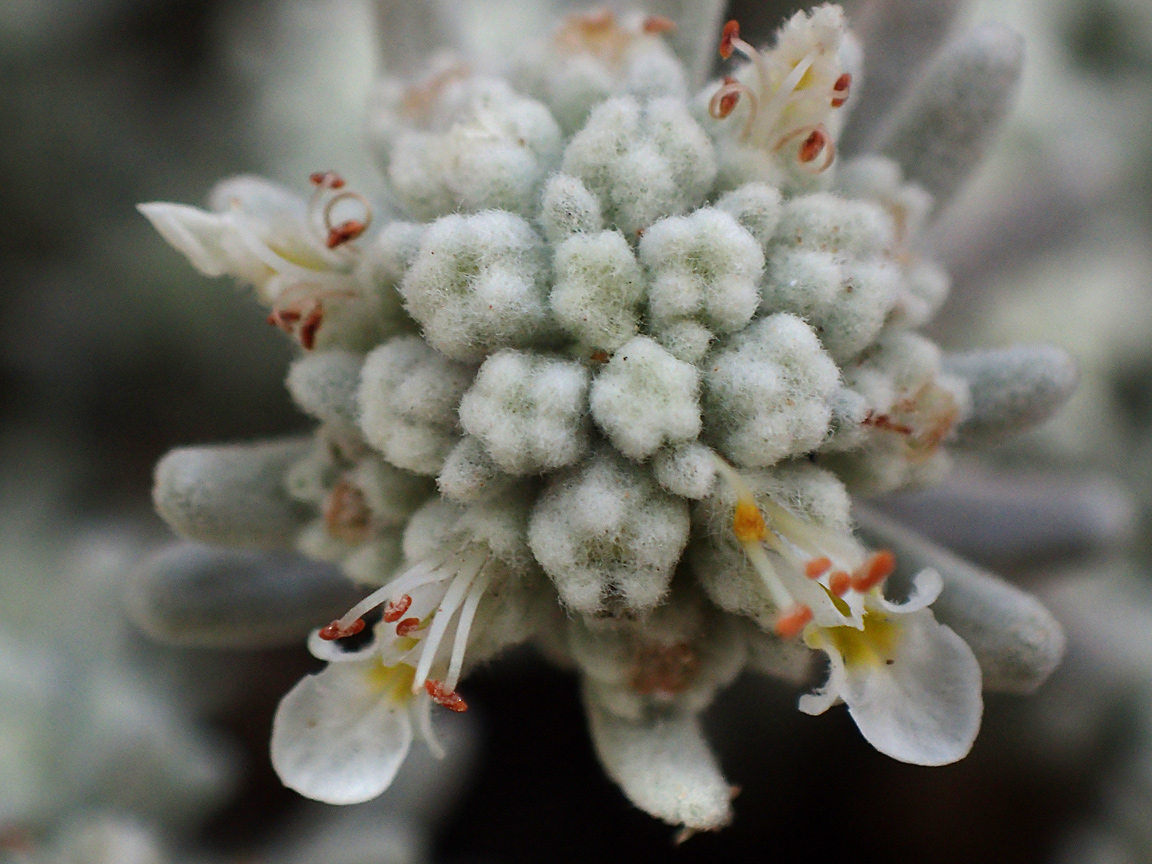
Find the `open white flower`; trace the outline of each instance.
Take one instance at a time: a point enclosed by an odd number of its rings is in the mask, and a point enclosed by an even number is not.
[[[843,701],[864,737],[879,751],[904,762],[921,765],[944,765],[965,757],[978,734],[982,712],[981,669],[970,647],[950,628],[936,621],[929,607],[943,588],[940,575],[925,569],[916,577],[912,594],[902,605],[889,602],[878,589],[865,596],[861,629],[849,626],[821,627],[814,623],[806,626],[803,638],[807,646],[827,652],[830,663],[829,679],[819,691],[801,697],[800,709],[807,714],[821,714],[838,701]]]
[[[316,346],[324,320],[334,314],[349,321],[358,321],[363,336],[377,336],[378,302],[353,275],[361,257],[355,242],[371,225],[372,208],[364,197],[345,189],[345,180],[332,172],[318,172],[311,177],[315,193],[307,203],[282,187],[257,177],[241,176],[219,183],[210,197],[211,210],[164,202],[141,203],[137,208],[170,244],[183,253],[200,273],[213,277],[228,275],[254,288],[260,301],[272,309],[269,321],[297,338],[306,350]]]
[[[868,552],[849,534],[843,535],[796,516],[768,497],[758,501],[740,473],[717,458],[718,474],[736,496],[731,528],[776,611],[775,630],[784,639],[802,634],[805,645],[827,652],[830,662],[829,678],[821,689],[800,699],[801,711],[820,715],[838,701],[844,701],[865,738],[880,751],[902,761],[926,766],[956,762],[968,753],[979,729],[982,714],[981,671],[973,651],[952,629],[937,622],[929,608],[942,591],[942,578],[933,570],[924,570],[915,577],[908,600],[895,604],[884,597],[883,585],[895,569],[896,559],[889,551]]]
[[[344,617],[310,635],[309,648],[313,655],[330,663],[326,669],[301,681],[282,699],[273,724],[272,762],[284,784],[309,797],[335,805],[371,800],[388,788],[409,751],[416,728],[438,759],[444,754],[432,733],[430,718],[431,703],[462,713],[468,706],[455,689],[461,675],[470,638],[486,628],[473,629],[481,601],[494,580],[508,576],[508,571],[485,546],[472,545],[450,554],[431,557],[411,567],[354,606]],[[360,632],[365,625],[361,616],[382,604],[385,608],[371,645],[358,651],[343,651],[335,641]],[[483,624],[492,624],[493,614],[485,614]],[[502,605],[515,607],[502,597]]]
[[[310,798],[333,804],[359,803],[379,796],[391,783],[411,748],[414,724],[435,749],[430,723],[430,698],[411,693],[415,669],[406,663],[386,665],[376,644],[357,652],[345,652],[313,637],[308,645],[316,656],[330,663],[321,673],[305,677],[282,700],[274,718],[271,745],[272,764],[284,784]]]

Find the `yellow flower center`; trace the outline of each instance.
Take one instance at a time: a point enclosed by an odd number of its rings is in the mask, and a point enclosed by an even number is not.
[[[901,637],[899,625],[886,617],[873,612],[864,615],[862,631],[848,626],[822,628],[814,633],[812,641],[817,642],[822,638],[827,640],[838,650],[847,666],[871,665],[878,666],[892,663]],[[810,647],[819,647],[819,645],[810,643]]]

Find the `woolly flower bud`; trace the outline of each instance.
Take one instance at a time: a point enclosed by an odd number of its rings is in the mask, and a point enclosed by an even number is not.
[[[689,521],[687,503],[662,491],[643,469],[619,457],[611,449],[601,448],[574,469],[556,476],[541,495],[533,511],[529,527],[529,542],[534,555],[556,586],[564,603],[575,611],[593,615],[607,611],[643,612],[656,606],[665,596],[673,572],[688,539]]]
[[[568,16],[553,37],[530,52],[516,77],[526,91],[547,103],[566,132],[570,134],[580,128],[595,105],[612,96],[629,95],[648,99],[663,96],[684,98],[687,90],[683,69],[660,36],[662,19],[642,19],[637,16],[621,23],[610,10]]]
[[[737,331],[751,320],[759,302],[758,283],[764,267],[764,256],[754,237],[729,214],[718,209],[703,208],[687,216],[659,220],[646,231],[639,245],[639,257],[653,278],[649,293],[649,323],[660,342],[680,359],[694,363],[705,354],[713,337]]]
[[[880,207],[863,201],[849,201],[823,193],[790,200],[785,208],[778,232],[778,245],[771,255],[762,306],[765,311],[787,311],[808,319],[832,357],[841,363],[859,353],[879,334],[900,290],[900,269],[884,257],[893,239],[891,220]]]
[[[716,203],[716,208],[729,214],[756,239],[765,253],[769,252],[769,246],[775,236],[780,219],[782,196],[778,189],[763,182],[751,182],[725,193]]]
[[[458,403],[474,375],[469,367],[449,360],[434,351],[417,336],[395,338],[368,354],[362,371],[358,399],[360,410],[360,425],[366,441],[378,450],[394,465],[421,474],[436,475],[460,434],[456,414]]]
[[[587,398],[590,375],[586,367],[577,362],[526,352],[506,350],[489,357],[480,369],[475,381],[460,403],[460,420],[465,430],[479,441],[499,468],[511,474],[525,475],[558,468],[575,462],[587,448]]]
[[[853,400],[851,422],[827,443],[832,450],[853,450],[826,460],[857,493],[874,494],[912,485],[922,485],[941,477],[950,464],[941,446],[968,412],[970,398],[965,380],[942,373],[939,347],[926,338],[910,332],[894,331],[885,334],[845,371],[844,382],[848,392],[863,398]]]
[[[709,447],[694,441],[660,450],[653,458],[653,474],[659,484],[673,494],[690,499],[699,499],[708,495],[714,484],[716,473],[716,457]]]
[[[677,359],[650,338],[638,335],[624,345],[601,371],[592,385],[590,401],[592,415],[597,425],[621,453],[633,459],[644,460],[665,443],[675,444],[695,439],[702,427],[698,401],[699,373],[695,367]]]
[[[539,219],[549,242],[558,245],[574,234],[598,232],[603,228],[603,219],[599,202],[579,179],[563,174],[555,174],[546,182],[542,197]]]
[[[463,77],[452,86],[435,93],[435,86],[424,95],[433,102],[420,112],[399,110],[399,129],[387,144],[388,176],[399,198],[415,217],[428,219],[455,211],[473,212],[493,208],[529,213],[542,180],[559,160],[561,132],[545,105],[514,93],[506,83],[497,79]],[[432,83],[409,88],[399,102],[412,102],[414,94],[434,83],[435,75]]]
[[[435,221],[426,232],[417,255],[400,286],[410,314],[424,327],[424,336],[433,347],[454,360],[474,362],[503,347],[527,347],[543,340],[551,330],[546,302],[548,270],[545,250],[538,236],[523,218],[503,211],[490,211],[471,216],[450,215]]]
[[[831,416],[829,400],[839,380],[838,369],[821,347],[811,328],[793,315],[778,314],[759,320],[731,338],[707,358],[704,379],[704,404],[706,424],[719,449],[739,464],[750,467],[766,467],[782,459],[805,453],[815,448],[826,435]]]
[[[594,234],[578,234],[566,240],[557,248],[554,262],[555,282],[550,298],[553,315],[563,330],[589,351],[613,352],[637,332],[644,295],[643,274],[628,243],[620,233],[607,231]]]
[[[630,97],[608,99],[594,109],[585,126],[571,140],[563,154],[562,171],[580,179],[599,198],[605,220],[631,238],[661,217],[683,213],[704,201],[715,175],[715,161],[711,142],[680,101],[669,99],[656,99],[643,104]]]
[[[840,170],[836,178],[836,189],[846,197],[875,201],[891,215],[894,228],[894,254],[902,263],[903,281],[887,323],[895,326],[912,327],[920,326],[929,320],[946,298],[950,285],[949,277],[942,268],[920,257],[916,250],[918,238],[933,207],[933,197],[918,185],[904,181],[901,167],[892,160],[876,155],[869,155],[855,159]]]

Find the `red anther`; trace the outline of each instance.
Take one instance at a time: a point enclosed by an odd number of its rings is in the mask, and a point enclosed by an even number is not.
[[[888,415],[884,414],[874,416],[870,414],[861,422],[863,425],[894,432],[903,435],[911,435],[914,431],[910,426],[894,422]]]
[[[276,309],[267,317],[267,323],[271,325],[276,326],[290,334],[293,325],[299,321],[301,317],[301,313],[297,310],[293,309]]]
[[[835,108],[843,106],[846,102],[848,98],[852,77],[850,73],[842,73],[833,85],[833,97],[830,105]]]
[[[403,615],[410,607],[413,599],[408,594],[404,594],[397,598],[389,601],[386,606],[383,616],[383,621],[387,623],[393,623],[400,620]]]
[[[805,572],[808,578],[816,579],[824,574],[833,567],[832,561],[827,556],[812,559],[808,561],[805,568]]]
[[[813,618],[812,610],[808,606],[802,605],[797,605],[787,612],[780,615],[775,622],[775,631],[778,636],[787,639],[798,635]]]
[[[805,140],[799,150],[798,157],[800,162],[807,163],[815,160],[824,149],[827,143],[827,138],[824,132],[819,129],[815,129]]]
[[[320,638],[329,641],[345,638],[359,633],[365,628],[365,621],[359,618],[347,626],[343,626],[338,619],[320,630],[318,634]]]
[[[643,23],[643,31],[648,34],[660,34],[674,32],[677,28],[677,24],[666,16],[648,16]]]
[[[610,358],[608,352],[601,350],[597,350],[590,355],[590,359],[594,362],[599,363],[606,363]]]
[[[326,243],[327,248],[333,249],[359,237],[365,230],[367,226],[363,221],[353,219],[345,221],[336,226],[332,227],[329,231]]]
[[[419,627],[421,622],[419,618],[411,617],[400,621],[396,627],[396,632],[399,637],[407,637]]]
[[[730,20],[725,25],[723,29],[719,50],[720,56],[725,60],[730,58],[734,49],[733,40],[739,38],[739,23],[735,20]]]
[[[886,549],[875,552],[852,576],[852,588],[859,592],[865,592],[880,584],[894,572],[896,565],[896,560],[894,554]]]
[[[834,596],[841,597],[850,589],[852,580],[850,574],[845,571],[835,571],[829,578],[829,589]]]
[[[726,94],[720,98],[717,107],[717,119],[723,119],[730,115],[738,103],[741,95],[738,91]]]
[[[314,346],[317,333],[323,321],[324,315],[323,304],[317,303],[315,307],[308,315],[300,326],[298,335],[301,345],[307,350],[311,350]]]
[[[465,712],[468,707],[464,699],[456,691],[447,691],[442,682],[431,680],[426,680],[425,685],[426,691],[435,703],[455,712]]]
[[[310,180],[312,184],[320,188],[339,189],[345,185],[344,179],[339,175],[333,171],[329,171],[315,172],[310,175]]]

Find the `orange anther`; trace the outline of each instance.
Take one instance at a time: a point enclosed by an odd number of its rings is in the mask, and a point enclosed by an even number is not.
[[[673,32],[677,29],[677,24],[666,16],[648,16],[643,23],[643,31],[648,34],[659,34]]]
[[[396,626],[396,632],[399,637],[407,637],[419,627],[421,622],[419,618],[411,617],[400,621]]]
[[[729,59],[734,51],[733,40],[739,38],[739,23],[735,20],[730,20],[725,25],[723,29],[719,50],[720,56],[724,59]]]
[[[832,562],[827,556],[812,559],[808,561],[805,568],[805,572],[808,578],[817,578],[825,574],[833,566]]]
[[[853,589],[859,592],[865,592],[880,584],[895,571],[896,561],[894,554],[887,550],[876,551],[853,575],[852,582]]]
[[[833,97],[830,105],[835,108],[843,106],[846,102],[848,98],[852,77],[850,73],[842,73],[833,85]]]
[[[329,641],[345,638],[359,633],[364,629],[365,623],[363,619],[358,618],[347,626],[343,626],[339,619],[334,621],[330,624],[320,630],[318,634],[320,638]]]
[[[428,679],[425,683],[425,690],[435,703],[455,712],[465,712],[468,706],[461,696],[454,691],[448,691],[441,682]]]
[[[386,606],[383,616],[383,621],[387,623],[393,623],[399,621],[403,615],[410,607],[413,599],[408,594],[404,594],[397,598],[389,601]]]
[[[742,499],[736,503],[733,520],[733,530],[738,540],[742,543],[748,543],[761,541],[766,537],[767,533],[766,525],[758,508],[752,500]]]
[[[841,597],[851,588],[851,575],[845,571],[835,571],[829,578],[829,589],[834,596]]]
[[[591,360],[596,363],[606,363],[611,358],[607,351],[601,350],[595,350],[590,356]]]
[[[799,605],[780,615],[775,622],[775,631],[778,636],[787,639],[798,635],[813,617],[812,610],[807,606]]]

